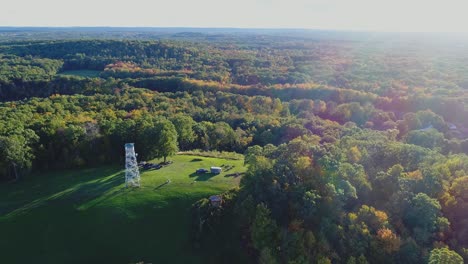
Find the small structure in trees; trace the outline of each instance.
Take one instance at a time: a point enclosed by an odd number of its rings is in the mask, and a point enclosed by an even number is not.
[[[137,162],[136,155],[134,148],[134,143],[126,143],[125,146],[126,159],[125,164],[126,171],[125,172],[125,179],[126,187],[140,187],[140,175]]]
[[[449,130],[457,130],[457,126],[455,124],[451,123],[447,123]]]
[[[222,203],[222,197],[219,195],[214,195],[209,197],[210,203],[211,205],[216,207],[220,207]]]
[[[432,124],[424,128],[417,130],[420,131],[429,131],[430,129],[434,129],[433,128]]]
[[[211,168],[211,173],[216,174],[220,174],[222,172],[222,168],[220,167],[211,167],[210,170]]]

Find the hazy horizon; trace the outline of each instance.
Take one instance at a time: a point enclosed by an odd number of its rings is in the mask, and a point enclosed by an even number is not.
[[[3,4],[0,14],[0,26],[7,27],[147,27],[170,28],[220,28],[259,29],[302,29],[327,30],[401,32],[467,32],[468,17],[463,15],[468,3],[458,0],[435,1],[414,0],[410,2],[403,0],[386,1],[380,0],[358,0],[354,1],[334,0],[292,0],[287,2],[275,0],[270,1],[262,0],[253,2],[246,0],[233,1],[213,0],[187,1],[182,0],[166,1],[135,0],[131,2],[102,0],[98,1],[87,0],[68,2],[56,0],[33,1],[29,0],[21,0]]]

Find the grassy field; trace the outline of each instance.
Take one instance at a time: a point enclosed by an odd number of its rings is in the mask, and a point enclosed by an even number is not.
[[[136,189],[124,188],[124,173],[121,167],[109,167],[34,175],[18,183],[0,185],[0,245],[2,263],[127,263],[141,261],[148,263],[202,263],[202,259],[198,253],[191,250],[188,239],[189,209],[194,202],[204,197],[222,192],[238,185],[239,178],[227,177],[227,174],[245,171],[242,160],[232,160],[184,155],[179,155],[172,158],[174,163],[159,170],[144,171],[141,176],[143,187]],[[206,168],[223,165],[235,165],[232,169],[219,175],[208,174],[201,176],[194,173],[197,168]],[[167,179],[171,180],[170,184],[164,185]]]
[[[71,75],[83,77],[91,77],[89,78],[99,77],[101,71],[93,70],[72,70],[70,71],[64,71],[58,74],[59,75]]]

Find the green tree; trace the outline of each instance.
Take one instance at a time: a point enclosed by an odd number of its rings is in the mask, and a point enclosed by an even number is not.
[[[23,170],[28,170],[31,166],[34,155],[30,146],[30,142],[37,140],[37,136],[33,131],[29,130],[25,130],[25,136],[15,135],[8,137],[0,136],[0,173],[4,176],[9,177],[12,173],[17,181],[18,180]]]
[[[410,131],[406,136],[406,141],[407,143],[416,145],[432,149],[441,147],[444,139],[444,135],[436,130],[434,129],[431,129],[423,131],[418,130]]]
[[[156,157],[159,158],[163,157],[165,163],[168,156],[174,155],[178,151],[177,132],[173,124],[168,120],[163,120],[156,123],[156,128],[158,131],[158,135],[156,147],[157,147]]]
[[[179,145],[182,150],[186,150],[190,148],[191,143],[193,143],[195,139],[195,134],[193,130],[193,127],[195,124],[194,120],[189,116],[180,114],[172,118],[171,121],[174,125],[178,135],[178,141]]]
[[[417,241],[426,242],[432,237],[433,233],[437,231],[439,227],[437,223],[442,222],[438,219],[441,214],[441,207],[439,203],[436,199],[431,198],[424,193],[419,193],[412,198],[407,214],[405,219],[407,224],[412,228],[414,233],[414,237]]]
[[[244,160],[244,164],[247,165],[255,162],[257,156],[263,156],[263,149],[261,146],[255,145],[250,147],[246,150],[246,151],[244,155],[245,156]]]
[[[259,264],[274,264],[278,263],[277,259],[274,256],[269,248],[263,248],[260,253],[259,260]]]
[[[209,124],[207,127],[207,131],[209,138],[209,144],[211,149],[224,150],[228,151],[232,150],[238,140],[237,136],[231,126],[225,122],[218,122],[214,124]]]
[[[208,150],[209,148],[209,138],[207,130],[207,126],[211,125],[211,123],[207,122],[199,122],[201,123],[196,123],[193,127],[194,135],[195,139],[192,145],[196,148],[204,150]]]
[[[263,204],[258,204],[255,217],[251,227],[251,234],[253,245],[257,250],[261,250],[265,248],[275,248],[275,243],[277,235],[277,226],[274,220],[270,219],[270,210]]]
[[[427,263],[432,264],[463,264],[463,258],[457,253],[447,248],[435,248],[437,249],[433,249],[430,253],[429,262]]]

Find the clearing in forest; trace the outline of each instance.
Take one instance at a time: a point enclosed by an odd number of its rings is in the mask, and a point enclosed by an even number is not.
[[[2,260],[6,263],[127,263],[141,261],[153,263],[201,263],[200,252],[192,252],[189,242],[189,212],[191,205],[199,199],[223,192],[238,185],[240,177],[232,177],[228,175],[246,171],[242,160],[233,160],[187,155],[177,155],[172,158],[173,163],[158,170],[141,170],[141,188],[125,188],[123,164],[119,167],[114,166],[34,175],[17,183],[0,185],[0,248],[2,248]],[[208,168],[212,166],[221,166],[228,169],[220,174],[195,174],[198,168]],[[165,184],[169,179],[171,183]]]
[[[71,70],[69,71],[64,71],[59,73],[58,75],[70,76],[78,76],[83,77],[96,78],[100,76],[101,71],[93,70]]]

